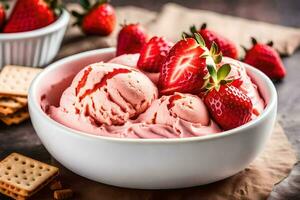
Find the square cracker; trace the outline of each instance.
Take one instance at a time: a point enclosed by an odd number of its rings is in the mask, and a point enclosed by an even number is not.
[[[15,199],[25,199],[31,196],[46,185],[55,179],[58,174],[58,168],[49,165],[27,157],[16,153],[13,153],[0,162],[0,192],[11,197]]]
[[[0,74],[0,94],[9,95],[23,96],[27,96],[29,87],[32,81],[36,75],[42,71],[42,69],[36,68],[17,66],[5,66],[2,70]]]
[[[1,98],[0,99],[0,107],[6,107],[14,109],[19,109],[23,107],[24,105],[20,102],[12,98],[7,97],[3,97]]]
[[[23,105],[27,105],[28,101],[26,97],[11,96],[10,98],[11,98],[20,103]]]
[[[15,112],[17,109],[4,106],[0,106],[0,117],[9,115],[15,113]]]
[[[26,200],[26,197],[16,194],[6,189],[0,187],[0,193],[1,193],[14,199],[19,200]]]
[[[3,99],[10,99],[15,101],[23,105],[27,105],[28,101],[27,102],[27,97],[15,96],[1,95],[0,96],[0,100]]]
[[[21,109],[23,110],[19,110],[19,111],[9,115],[5,116],[0,116],[0,120],[4,122],[7,125],[18,124],[29,118],[29,114],[27,110],[25,109]]]

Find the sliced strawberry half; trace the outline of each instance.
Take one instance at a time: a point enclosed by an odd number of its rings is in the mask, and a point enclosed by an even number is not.
[[[151,72],[160,72],[160,70],[167,56],[170,49],[173,45],[170,41],[169,43],[165,38],[155,36],[150,39],[143,47],[140,52],[140,56],[137,65],[138,68],[144,71]]]
[[[194,38],[184,38],[175,44],[171,49],[162,67],[159,81],[160,85],[160,93],[164,95],[167,94],[171,94],[175,92],[190,93],[199,93],[203,85],[204,81],[204,77],[207,73],[206,62],[206,58],[201,56],[206,52],[205,47],[201,46],[199,42]]]

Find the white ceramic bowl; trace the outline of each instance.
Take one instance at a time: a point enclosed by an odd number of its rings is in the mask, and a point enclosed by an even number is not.
[[[171,139],[127,139],[96,136],[71,129],[49,118],[42,110],[40,104],[42,96],[46,93],[48,100],[56,105],[62,92],[70,83],[75,74],[86,65],[101,61],[106,61],[114,56],[115,52],[114,48],[109,48],[82,53],[61,60],[47,67],[32,83],[29,95],[29,109],[33,125],[43,144],[53,157],[70,170],[86,178],[112,185],[131,188],[154,189],[181,188],[211,183],[231,176],[242,170],[252,161],[256,158],[263,149],[272,132],[277,112],[277,95],[273,83],[263,73],[247,65],[247,71],[258,85],[262,95],[267,103],[265,110],[258,118],[240,127],[218,134],[191,138]]]
[[[24,32],[16,33],[0,33],[0,69],[4,66],[10,64],[15,65],[19,65],[37,67],[41,67],[46,65],[52,61],[57,54],[59,49],[67,27],[70,18],[70,14],[64,9],[61,16],[53,23],[45,27],[36,30]]]

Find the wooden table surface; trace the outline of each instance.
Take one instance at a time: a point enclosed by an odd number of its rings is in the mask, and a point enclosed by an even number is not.
[[[242,0],[210,0],[192,0],[186,1],[176,0],[175,2],[193,8],[206,9],[226,14],[274,23],[289,26],[300,27],[300,1],[296,0],[270,0],[264,1],[254,0],[250,1]],[[288,74],[284,81],[276,84],[279,97],[278,118],[295,150],[297,151],[298,158],[300,158],[300,88],[300,50],[290,57],[284,58],[284,63],[287,69]],[[31,123],[28,121],[17,126],[7,127],[0,124],[0,160],[12,152],[19,152],[43,161],[49,161],[51,157],[41,143],[32,127]],[[294,167],[290,176],[280,184],[275,187],[269,199],[300,199],[300,163]],[[167,0],[154,0],[150,1],[138,0],[113,0],[112,2],[115,6],[132,5],[138,6],[156,11],[158,11]],[[0,200],[5,199],[5,197],[0,195]]]

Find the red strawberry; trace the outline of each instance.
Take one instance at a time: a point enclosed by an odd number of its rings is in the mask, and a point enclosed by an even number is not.
[[[204,101],[211,115],[216,122],[225,130],[233,129],[246,123],[251,120],[252,110],[252,104],[250,98],[242,92],[237,88],[232,85],[221,85],[219,90],[213,89],[206,95]]]
[[[10,33],[30,31],[44,27],[54,22],[59,14],[61,10],[57,4],[57,0],[18,0],[7,23],[4,28],[3,33]]]
[[[201,28],[201,29],[197,31],[195,26],[192,26],[191,28],[191,32],[193,33],[198,32],[203,38],[208,48],[211,48],[212,43],[215,42],[219,48],[222,53],[222,55],[236,59],[238,58],[238,51],[236,46],[233,42],[226,38],[211,30],[206,28],[206,23],[204,23]]]
[[[82,29],[82,30],[85,34],[94,35],[106,36],[112,33],[115,27],[116,23],[116,16],[114,8],[109,4],[108,5],[107,0],[98,0],[93,4],[95,5],[91,5],[89,0],[80,0],[80,2],[81,6],[85,9],[85,13],[84,14],[80,14],[75,11],[72,11],[72,13],[78,20],[75,24],[79,25]]]
[[[169,51],[173,44],[165,40],[164,38],[155,36],[156,37],[151,38],[148,43],[145,44],[141,50],[139,59],[137,65],[138,68],[145,71],[150,72],[160,72],[161,67],[163,63],[166,58]]]
[[[138,24],[131,24],[127,25],[124,25],[120,31],[118,35],[117,44],[117,56],[124,54],[131,54],[138,53],[140,52],[142,47],[146,44],[148,36],[147,35],[144,29]]]
[[[176,43],[171,49],[163,65],[162,66],[159,80],[160,86],[160,90],[161,94],[171,94],[175,92],[190,93],[199,93],[204,83],[204,77],[207,73],[206,62],[206,58],[202,56],[209,50],[204,46],[204,41],[200,39],[200,37],[198,34],[198,38],[185,38]]]
[[[3,27],[5,23],[6,17],[6,11],[4,11],[8,8],[7,4],[0,3],[0,29],[2,30]]]
[[[226,78],[230,72],[231,68],[229,64],[225,64],[217,70],[215,66],[208,66],[209,75],[206,79],[205,87],[207,91],[204,98],[204,102],[214,120],[225,130],[233,129],[246,123],[251,120],[253,106],[250,98],[240,90],[232,84],[236,81],[226,79]]]
[[[273,44],[272,42],[265,44],[257,43],[257,42],[253,37],[252,39],[253,46],[250,50],[246,50],[246,55],[244,61],[244,62],[257,68],[266,74],[269,78],[277,80],[285,77],[286,73],[285,67],[284,67],[281,59],[279,55],[272,46]]]

